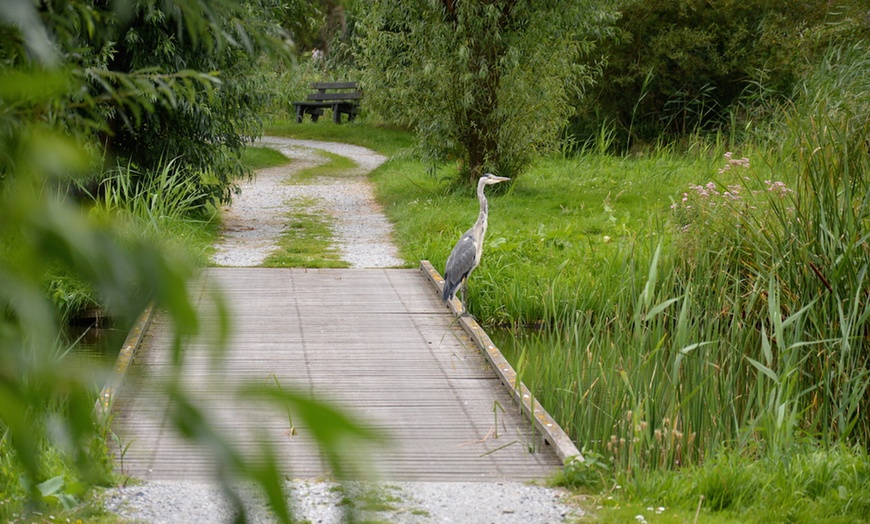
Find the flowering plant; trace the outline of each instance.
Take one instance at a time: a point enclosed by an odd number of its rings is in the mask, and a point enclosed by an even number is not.
[[[739,181],[728,181],[733,175],[733,169],[750,170],[750,160],[746,157],[734,158],[732,152],[725,152],[725,164],[718,172],[722,182],[710,181],[703,185],[689,184],[689,190],[683,193],[680,200],[672,203],[671,208],[680,233],[688,233],[701,225],[711,227],[717,231],[723,231],[725,226],[740,228],[745,226],[748,221],[753,223],[762,218],[763,210],[769,207],[771,198],[783,199],[793,192],[784,182],[772,180],[764,180],[760,188],[752,189],[753,179],[747,175],[742,176]]]

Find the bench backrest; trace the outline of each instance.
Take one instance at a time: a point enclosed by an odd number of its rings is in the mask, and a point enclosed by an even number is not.
[[[336,100],[341,101],[351,101],[360,100],[362,97],[362,92],[355,92],[321,93],[323,92],[312,93],[307,96],[307,99],[313,101],[332,101]]]
[[[362,99],[362,91],[359,90],[359,84],[356,82],[314,82],[310,87],[315,91],[309,94],[307,100],[310,102],[345,102],[353,104]]]

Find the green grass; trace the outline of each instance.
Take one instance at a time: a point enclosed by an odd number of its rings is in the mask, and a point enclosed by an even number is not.
[[[626,275],[623,264],[644,266],[651,253],[638,247],[638,239],[662,233],[661,223],[666,219],[673,198],[678,198],[690,182],[715,176],[720,160],[711,156],[690,158],[667,155],[638,159],[587,155],[570,159],[555,158],[541,161],[509,186],[504,183],[488,194],[490,219],[483,260],[469,281],[469,306],[474,315],[490,324],[534,324],[553,316],[552,309],[586,310],[601,306],[612,297],[616,287],[621,288],[628,282],[604,279],[607,274]],[[452,173],[445,169],[432,174],[421,163],[401,158],[391,160],[373,174],[380,198],[396,228],[396,237],[403,257],[409,260],[429,259],[438,270],[443,270],[446,258],[459,236],[476,221],[479,207],[472,188],[454,186]]]
[[[248,146],[244,149],[242,159],[243,163],[248,167],[255,170],[270,167],[274,167],[288,164],[292,161],[279,152],[271,148],[265,147]]]
[[[620,475],[603,491],[594,495],[593,515],[596,522],[622,522],[635,521],[637,515],[642,515],[647,522],[695,522],[724,523],[792,522],[797,523],[828,522],[863,523],[870,511],[870,461],[863,450],[840,448],[821,450],[812,445],[802,444],[790,449],[786,453],[761,457],[751,457],[731,451],[724,451],[704,465],[677,472],[657,472],[631,477]]]
[[[287,228],[282,234],[278,244],[278,248],[262,263],[266,267],[346,268],[350,265],[343,260],[332,242],[333,236],[330,224],[322,209],[318,209],[316,200],[300,198],[291,201],[289,205],[293,210],[287,213]]]
[[[301,170],[292,177],[287,179],[285,183],[292,184],[305,184],[317,177],[338,177],[345,176],[348,171],[359,167],[354,161],[349,158],[323,150],[318,150],[317,154],[328,160],[325,163]]]
[[[267,123],[265,130],[266,135],[304,139],[339,142],[357,145],[368,148],[388,156],[394,155],[412,146],[415,140],[411,133],[394,127],[371,124],[360,120],[349,123],[339,124],[324,121],[313,123],[307,120],[301,124],[297,124],[293,121],[275,121]]]

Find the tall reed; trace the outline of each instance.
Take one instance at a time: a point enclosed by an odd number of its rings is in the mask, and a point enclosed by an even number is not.
[[[102,181],[98,195],[92,195],[97,205],[94,209],[94,213],[111,215],[116,219],[121,215],[126,215],[135,219],[144,234],[160,237],[165,236],[161,231],[166,225],[194,221],[200,221],[206,217],[211,205],[208,193],[201,188],[206,184],[197,181],[211,179],[210,173],[191,173],[177,158],[163,162],[155,172],[146,174],[140,173],[133,165],[119,166]]]
[[[211,237],[207,231],[215,210],[208,191],[203,189],[211,177],[209,173],[195,172],[185,167],[178,158],[163,162],[156,172],[143,173],[131,165],[120,165],[102,175],[98,188],[92,191],[82,185],[76,189],[88,197],[88,210],[90,217],[107,229],[114,231],[128,243],[134,244],[144,239],[164,246],[171,238],[183,240],[183,246],[177,245],[173,252],[203,258],[210,248]],[[80,278],[75,277],[58,267],[50,270],[45,277],[47,291],[60,318],[65,321],[91,309],[102,309],[108,314],[108,304]]]
[[[675,238],[659,232],[639,237],[596,283],[597,300],[574,296],[574,308],[544,301],[550,320],[541,330],[519,338],[527,369],[540,400],[583,446],[608,458],[622,470],[675,468],[702,461],[724,446],[752,454],[784,451],[803,439],[828,444],[870,444],[870,288],[870,154],[870,84],[870,54],[834,51],[824,68],[817,81],[831,82],[824,97],[809,97],[820,90],[808,85],[808,93],[783,120],[782,150],[759,154],[752,160],[728,156],[721,171],[705,175],[714,181],[690,187],[674,207]],[[853,100],[846,95],[856,89],[865,94]],[[562,297],[571,302],[570,290],[561,290]]]

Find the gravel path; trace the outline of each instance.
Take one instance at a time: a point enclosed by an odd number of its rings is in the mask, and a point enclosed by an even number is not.
[[[289,166],[261,170],[251,183],[243,185],[232,206],[224,210],[224,233],[214,256],[216,265],[252,267],[260,265],[274,248],[286,221],[284,215],[295,198],[317,198],[318,209],[333,216],[335,237],[343,258],[355,268],[393,267],[404,265],[390,239],[392,228],[374,199],[372,188],[365,175],[385,161],[385,157],[364,148],[342,144],[266,137],[258,145],[275,148],[293,160]],[[419,482],[355,483],[342,487],[330,482],[294,480],[286,484],[295,519],[304,522],[331,524],[350,520],[421,524],[440,523],[547,524],[574,520],[583,514],[582,510],[567,503],[565,490],[514,482]],[[217,485],[194,482],[152,481],[141,484],[109,489],[103,495],[107,509],[125,519],[156,524],[221,523],[233,521],[234,511],[226,496]],[[284,181],[301,170],[327,161],[316,150],[324,150],[353,159],[359,166],[347,176],[316,179],[306,184],[288,184]],[[276,522],[262,499],[252,489],[242,489],[248,522],[269,523]],[[342,491],[350,493],[350,504],[343,498]]]
[[[580,510],[566,504],[561,498],[567,495],[560,490],[514,482],[484,483],[449,482],[352,484],[340,487],[332,482],[299,481],[286,483],[295,521],[328,524],[337,524],[349,521],[362,522],[383,522],[409,524],[449,523],[535,524],[558,523],[579,518],[582,514]],[[142,485],[110,490],[105,494],[106,508],[122,517],[153,524],[230,523],[235,515],[233,508],[217,485],[172,481],[153,481]],[[249,523],[275,523],[275,519],[261,499],[253,490],[241,490]]]
[[[232,205],[223,210],[223,233],[221,241],[217,245],[213,261],[217,266],[254,267],[260,265],[276,247],[279,237],[287,222],[286,212],[291,210],[295,199],[305,199],[314,202],[314,210],[331,215],[336,244],[344,260],[353,268],[377,268],[403,266],[405,262],[397,257],[397,249],[390,239],[392,228],[374,197],[372,186],[365,176],[385,161],[386,157],[365,148],[346,144],[271,137],[265,137],[255,145],[276,149],[292,160],[290,165],[260,170],[252,181],[241,185],[241,194],[235,196]],[[298,171],[328,162],[318,149],[353,159],[358,167],[339,177],[322,177],[303,184],[287,183]]]

